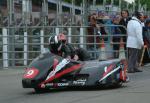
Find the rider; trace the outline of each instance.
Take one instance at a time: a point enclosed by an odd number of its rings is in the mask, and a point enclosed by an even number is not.
[[[65,35],[63,33],[59,33],[61,34],[51,36],[49,39],[49,43],[50,51],[55,54],[66,58],[77,60],[86,61],[84,60],[89,60],[90,58],[89,52],[88,54],[87,51],[82,48],[76,48],[71,45],[72,44],[67,43],[67,39]]]

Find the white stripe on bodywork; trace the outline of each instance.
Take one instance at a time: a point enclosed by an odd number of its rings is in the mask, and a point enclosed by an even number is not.
[[[58,43],[58,39],[56,35],[55,38],[55,43]]]
[[[52,37],[50,35],[49,39],[49,43],[50,45],[50,41]]]
[[[110,72],[102,78],[98,81],[100,82],[105,79],[113,73],[120,69],[120,66],[118,66],[118,67],[114,69],[114,70]]]
[[[63,67],[69,63],[71,61],[68,59],[64,59],[55,67],[57,68],[53,69],[54,70],[50,72],[46,79],[47,80],[54,76],[56,73],[56,72],[60,71]]]

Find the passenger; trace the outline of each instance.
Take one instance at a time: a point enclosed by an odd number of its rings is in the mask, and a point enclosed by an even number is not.
[[[65,35],[62,33],[59,34],[54,36],[51,36],[49,39],[49,43],[50,51],[55,54],[61,56],[65,58],[67,58],[75,60],[82,60],[80,61],[90,60],[90,56],[88,52],[82,48],[76,48],[70,44],[68,42],[67,44],[67,39]]]

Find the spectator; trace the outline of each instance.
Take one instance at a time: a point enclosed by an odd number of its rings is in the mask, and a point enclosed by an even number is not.
[[[144,46],[142,45],[144,45],[142,33],[142,22],[140,20],[141,16],[142,18],[142,13],[137,11],[136,11],[133,16],[131,20],[128,22],[127,29],[127,36],[128,34],[127,41],[127,48],[129,49],[129,53],[128,68],[128,73],[141,72],[142,72],[142,71],[138,69],[138,64],[137,66],[139,54],[140,49]]]
[[[140,21],[142,22],[142,26],[144,27],[145,25],[144,21],[145,23],[145,17],[143,13],[141,13]]]
[[[96,26],[96,19],[97,17],[95,13],[90,16],[89,17],[89,24],[90,28],[89,26],[88,30],[87,43],[94,43],[94,29]],[[89,50],[90,49],[93,49],[95,47],[93,46],[95,45],[91,44],[87,46]]]
[[[150,18],[149,18],[145,20],[145,27],[143,29],[143,36],[144,42],[150,49]]]
[[[127,27],[128,21],[132,20],[131,19],[131,17],[129,17],[129,13],[128,10],[122,10],[121,13],[122,18],[121,19],[119,24],[124,26]],[[126,30],[123,32],[126,33]]]
[[[103,21],[101,17],[99,18],[98,18],[96,13],[93,13],[89,18],[90,23],[89,24],[90,28],[89,26],[88,30],[87,43],[91,43],[92,44],[88,44],[87,47],[88,49],[93,51],[94,50],[98,50],[96,49],[100,46],[98,44],[96,45],[93,43],[100,43],[100,35],[102,34],[106,34],[105,31],[104,27],[101,25],[103,25]]]
[[[109,17],[107,16],[102,17],[104,18],[99,18],[95,21],[97,21],[96,25],[98,36],[99,34],[98,39],[98,40],[96,40],[99,42],[101,41],[98,41],[99,40],[101,40],[99,38],[103,38],[106,42],[107,40],[107,38],[108,37],[102,36],[107,34],[106,29],[105,23],[108,18],[109,20]]]
[[[0,26],[2,26],[2,13],[0,9]]]
[[[148,63],[150,62],[150,18],[149,18],[145,20],[145,27],[143,27],[143,33],[144,45],[148,46],[147,47],[146,51],[145,49],[143,60],[143,64]]]
[[[112,22],[114,26],[112,26],[112,36],[113,34],[112,41],[114,53],[114,57],[117,58],[118,58],[119,54],[119,48],[120,36],[118,35],[121,35],[121,31],[118,25],[119,25],[120,19],[121,19],[120,15],[118,15],[112,18]]]
[[[126,27],[127,27],[128,22],[131,20],[131,17],[129,17],[129,13],[128,10],[122,10],[121,13],[121,17],[122,17],[119,23],[120,25],[124,26],[124,27],[120,27],[121,30],[124,35],[126,35],[126,28],[123,28]],[[126,42],[126,36],[124,36],[123,39],[124,42]],[[125,51],[126,49],[126,44],[125,46]]]

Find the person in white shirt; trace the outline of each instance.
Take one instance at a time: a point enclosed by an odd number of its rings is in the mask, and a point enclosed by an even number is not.
[[[140,17],[141,18],[143,14],[140,12],[136,11],[133,16],[132,19],[128,22],[127,27],[127,47],[129,51],[128,66],[128,73],[141,72],[143,72],[139,69],[138,68],[138,64],[137,66],[138,61],[139,53],[141,49],[144,45],[144,43],[142,33],[142,22],[140,21]]]

